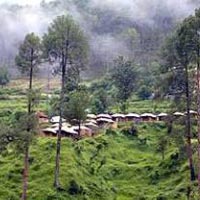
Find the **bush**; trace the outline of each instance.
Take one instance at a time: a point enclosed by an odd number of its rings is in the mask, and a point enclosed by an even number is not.
[[[74,195],[83,194],[84,191],[82,186],[78,185],[78,184],[75,180],[71,180],[69,185],[68,192],[70,195]]]
[[[152,94],[152,92],[150,88],[146,86],[141,86],[141,87],[138,92],[138,94],[137,94],[140,99],[142,100],[146,100],[150,98]]]
[[[137,127],[136,128],[133,124],[131,127],[122,129],[121,131],[124,135],[137,137],[138,136],[138,132]]]

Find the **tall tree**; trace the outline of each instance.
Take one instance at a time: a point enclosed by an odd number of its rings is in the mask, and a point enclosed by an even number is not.
[[[58,189],[60,188],[59,175],[60,158],[61,140],[61,132],[62,126],[63,108],[65,94],[66,78],[67,80],[66,73],[68,68],[72,67],[76,67],[76,69],[81,70],[86,66],[87,60],[88,45],[83,33],[80,28],[70,16],[58,16],[53,22],[48,29],[48,32],[44,35],[43,40],[43,45],[47,56],[54,60],[58,65],[57,72],[61,74],[61,88],[59,104],[59,114],[60,118],[59,125],[59,130],[57,136],[56,158],[55,171],[54,186]]]
[[[194,168],[192,148],[191,139],[192,138],[191,127],[190,111],[191,103],[191,94],[189,78],[190,74],[190,65],[193,60],[193,45],[192,32],[190,28],[192,17],[188,17],[190,18],[185,19],[175,32],[170,38],[167,42],[165,48],[163,55],[164,65],[166,72],[172,72],[173,80],[174,85],[170,87],[175,89],[175,93],[179,95],[184,94],[186,101],[186,119],[185,123],[186,127],[186,132],[187,152],[188,156],[190,173],[190,177],[191,181],[195,181],[195,172]]]
[[[195,52],[196,54],[195,58],[196,58],[197,74],[196,73],[197,79],[197,118],[198,136],[198,191],[200,196],[200,9],[197,9],[195,13],[195,24],[194,22],[195,30],[195,40],[194,44],[196,44]]]
[[[127,108],[126,107],[127,101],[130,97],[133,92],[134,89],[136,84],[136,71],[135,64],[132,62],[125,59],[124,57],[120,56],[119,58],[115,60],[114,65],[114,69],[113,67],[111,77],[113,81],[113,82],[116,87],[118,91],[118,98],[122,105],[122,111],[125,112]]]
[[[190,50],[194,51],[192,53],[192,57],[194,64],[195,66],[196,64],[196,85],[197,103],[197,109],[198,113],[197,117],[198,135],[198,190],[200,195],[200,9],[197,9],[194,16],[191,16],[187,19],[190,19],[189,23],[188,28],[189,29],[191,34],[190,35],[191,40],[190,45],[193,48]]]
[[[27,117],[28,121],[27,120],[26,132],[30,134],[25,134],[26,138],[24,145],[24,160],[23,181],[23,187],[22,200],[26,200],[27,198],[28,181],[29,167],[29,148],[30,144],[29,139],[32,132],[32,126],[28,126],[31,124],[33,112],[33,101],[34,97],[32,89],[33,77],[34,72],[37,68],[37,67],[41,60],[41,49],[40,38],[33,33],[31,33],[26,35],[24,40],[22,44],[20,45],[18,54],[15,59],[16,63],[20,70],[23,74],[27,74],[29,78],[28,95]]]

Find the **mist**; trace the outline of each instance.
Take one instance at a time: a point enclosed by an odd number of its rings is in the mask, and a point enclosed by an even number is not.
[[[24,0],[5,0],[0,2],[0,23],[1,27],[0,32],[0,44],[1,48],[0,53],[0,61],[1,63],[13,60],[15,56],[20,43],[21,43],[27,33],[34,32],[40,36],[47,31],[47,28],[53,19],[57,16],[63,14],[70,14],[81,26],[88,38],[92,53],[96,57],[101,60],[107,61],[109,62],[119,55],[130,55],[131,52],[123,38],[119,38],[119,34],[113,34],[112,30],[116,28],[116,33],[123,32],[123,28],[124,26],[149,28],[154,29],[165,23],[166,19],[172,18],[175,23],[177,23],[185,17],[193,13],[195,8],[197,8],[200,4],[195,1],[196,3],[186,0],[103,0],[105,1],[97,0],[90,0],[86,1],[86,8],[82,9],[78,6],[77,1],[69,0],[48,0],[42,2],[39,0],[30,1]],[[84,9],[93,10],[97,9],[104,14],[96,16],[100,16],[98,20]],[[113,15],[117,19],[119,19],[124,23],[120,24],[112,19]],[[91,62],[91,66],[96,64]],[[105,24],[103,28],[101,26]],[[104,11],[107,15],[106,17]]]

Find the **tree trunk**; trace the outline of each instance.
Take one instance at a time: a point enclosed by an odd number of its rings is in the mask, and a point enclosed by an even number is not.
[[[60,116],[59,123],[59,128],[57,136],[56,154],[55,172],[54,181],[54,186],[56,189],[60,189],[59,172],[60,174],[60,156],[61,146],[62,128],[63,107],[64,95],[65,83],[66,73],[67,59],[66,54],[67,56],[67,49],[65,55],[63,51],[62,58],[62,70],[61,87],[60,99],[59,114],[59,118]]]
[[[190,99],[189,82],[188,67],[186,64],[185,69],[185,84],[186,100],[186,114],[187,112],[186,121],[186,134],[187,150],[189,165],[190,173],[190,177],[191,181],[194,181],[195,179],[195,174],[193,162],[193,155],[191,141],[191,126],[190,109]]]
[[[81,136],[81,120],[79,120],[79,126],[78,135],[80,139]]]
[[[32,91],[32,87],[33,75],[33,67],[31,63],[31,66],[29,78],[29,90],[28,105],[28,115],[32,114],[31,113],[31,109],[32,105],[30,104],[32,104],[32,100],[30,99],[31,95],[30,97]]]
[[[60,169],[60,155],[61,145],[62,129],[62,110],[63,106],[64,92],[64,86],[65,80],[64,82],[65,77],[65,73],[63,74],[62,75],[62,85],[60,97],[60,101],[59,116],[60,117],[59,122],[59,128],[57,136],[56,154],[55,172],[54,183],[54,187],[57,189],[61,188],[60,187],[59,177]]]
[[[162,160],[166,159],[165,158],[165,153],[166,152],[162,151]]]
[[[27,142],[25,149],[24,162],[23,179],[23,189],[22,198],[20,199],[25,200],[27,199],[28,181],[28,177],[29,163],[28,164],[29,160],[29,143]],[[29,78],[29,89],[28,93],[29,91],[28,100],[28,114],[30,117],[32,110],[32,101],[30,97],[31,97],[32,86],[33,76],[33,50],[32,48],[31,53],[32,58],[31,62]],[[27,130],[28,133],[30,131],[30,127],[28,127]]]
[[[25,200],[27,199],[28,180],[28,176],[29,166],[29,147],[27,146],[25,150],[24,161],[23,177],[23,189],[22,198],[20,199]]]
[[[198,190],[200,196],[200,62],[199,57],[200,53],[200,49],[198,46],[197,53],[197,119],[198,135]]]

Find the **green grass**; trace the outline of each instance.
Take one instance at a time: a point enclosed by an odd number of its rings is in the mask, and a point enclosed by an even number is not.
[[[158,137],[166,132],[165,124],[159,123],[138,124],[138,137],[131,136],[122,134],[121,130],[115,131],[108,131],[94,138],[88,138],[75,142],[67,138],[63,139],[62,143],[60,179],[64,191],[57,192],[53,187],[56,140],[52,138],[37,138],[35,142],[31,147],[30,160],[30,171],[28,197],[29,200],[87,200],[146,200],[167,199],[171,200],[175,199],[186,200],[186,194],[189,177],[188,178],[187,160],[178,161],[175,157],[177,150],[176,146],[171,146],[166,153],[165,160],[161,160],[161,155],[155,151]],[[0,157],[0,200],[15,200],[20,199],[21,187],[21,178],[23,158],[20,154],[10,150]],[[146,137],[146,143],[141,142]],[[127,127],[121,127],[122,130]]]
[[[140,114],[147,112],[157,113],[166,112],[170,112],[170,107],[171,103],[170,100],[164,100],[160,101],[154,100],[143,100],[133,99],[128,103],[128,107],[127,112],[134,112]],[[120,107],[121,106],[117,105],[112,108],[113,113],[114,112],[120,112]]]

